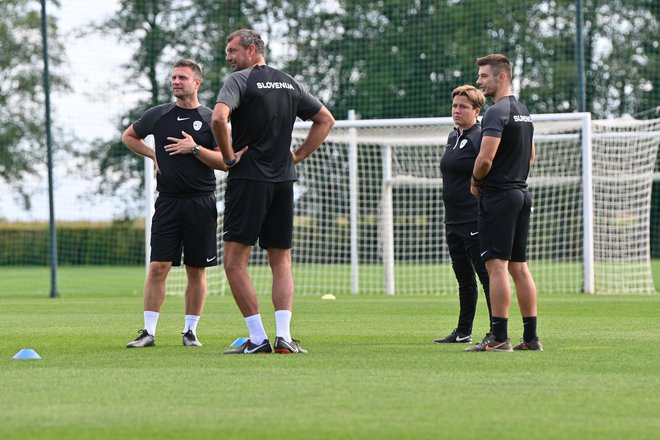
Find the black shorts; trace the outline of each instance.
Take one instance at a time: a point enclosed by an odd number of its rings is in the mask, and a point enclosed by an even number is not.
[[[255,244],[258,238],[260,247],[266,249],[270,247],[282,249],[288,249],[292,247],[293,226],[293,181],[274,183],[245,180],[229,180],[227,184],[225,195],[225,206],[223,232],[223,240],[237,242],[251,246]]]
[[[515,189],[499,192],[482,194],[479,200],[478,220],[479,238],[482,260],[499,259],[517,262],[526,262],[526,251],[532,205],[531,195],[527,190]]]
[[[184,254],[184,264],[193,267],[207,267],[217,265],[217,209],[215,196],[211,194],[187,198],[176,198],[159,195],[155,203],[155,210],[152,221],[151,234],[151,261],[172,262],[172,266],[179,266],[181,262],[182,249]]]

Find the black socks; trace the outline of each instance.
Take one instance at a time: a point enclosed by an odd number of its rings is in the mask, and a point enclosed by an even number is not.
[[[531,317],[523,317],[523,323],[524,327],[523,338],[525,342],[529,342],[533,340],[537,335],[537,316]]]
[[[504,342],[508,337],[508,318],[504,318],[493,316],[492,318],[491,325],[492,333],[496,341],[500,342]]]

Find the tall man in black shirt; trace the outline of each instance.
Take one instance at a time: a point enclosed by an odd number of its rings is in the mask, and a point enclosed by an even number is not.
[[[216,183],[213,168],[225,169],[222,156],[215,143],[210,126],[212,110],[199,104],[198,90],[202,80],[202,70],[194,61],[183,59],[174,64],[171,77],[171,84],[175,101],[150,108],[123,132],[122,141],[127,147],[138,154],[152,159],[157,171],[157,190],[159,195],[156,201],[151,232],[151,256],[144,288],[144,328],[135,340],[127,344],[128,349],[155,346],[155,333],[160,311],[166,295],[166,278],[171,267],[181,265],[182,248],[185,252],[184,262],[186,266],[187,282],[185,293],[185,323],[182,340],[184,346],[201,346],[196,336],[196,328],[204,306],[206,294],[205,267],[217,265],[217,250],[216,237],[217,211],[214,193]],[[142,140],[150,134],[154,136],[155,150]]]
[[[466,349],[466,351],[499,351],[528,350],[542,351],[542,346],[537,334],[537,293],[535,283],[526,263],[526,250],[532,204],[526,181],[534,159],[533,124],[527,108],[512,96],[511,87],[512,67],[505,55],[493,54],[476,60],[479,67],[477,83],[485,95],[493,98],[494,104],[486,112],[482,121],[482,136],[481,147],[473,169],[471,191],[479,200],[478,226],[479,230],[481,254],[489,274],[492,311],[491,337],[481,343]],[[508,318],[511,296],[509,273],[515,283],[518,301],[523,319],[524,330],[522,342],[513,348],[508,337]]]
[[[475,271],[483,287],[490,315],[489,283],[488,274],[480,254],[477,222],[478,202],[470,193],[470,185],[473,166],[478,153],[481,140],[481,126],[477,119],[485,100],[483,93],[471,85],[464,85],[452,90],[452,117],[457,126],[450,134],[440,163],[443,182],[443,199],[445,211],[445,234],[454,273],[458,283],[460,308],[457,327],[446,337],[433,341],[437,343],[468,343],[472,341],[471,335],[478,297],[478,288],[475,277]]]
[[[227,37],[226,57],[234,72],[226,80],[218,95],[212,118],[213,133],[229,170],[226,189],[223,234],[225,272],[235,300],[244,318],[250,334],[249,340],[239,347],[225,351],[225,354],[244,354],[267,353],[304,353],[298,341],[292,339],[290,332],[294,290],[291,255],[293,228],[293,182],[298,180],[294,165],[299,163],[316,150],[327,136],[334,123],[331,113],[297,81],[286,73],[265,64],[264,43],[259,34],[252,30],[240,29]],[[270,343],[262,323],[255,289],[248,273],[249,253],[258,238],[261,247],[267,250],[268,259],[272,272],[272,299],[275,311],[276,333],[274,348]],[[296,151],[291,152],[292,131],[296,117],[313,122],[306,139]],[[231,132],[227,123],[231,117]]]

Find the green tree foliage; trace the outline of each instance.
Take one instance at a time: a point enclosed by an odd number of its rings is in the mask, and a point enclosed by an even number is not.
[[[232,31],[246,26],[260,31],[268,44],[266,61],[291,73],[322,99],[339,120],[345,118],[349,109],[355,109],[361,119],[449,116],[449,94],[458,85],[475,83],[477,70],[475,59],[489,53],[505,53],[514,63],[514,91],[533,113],[569,112],[577,110],[576,0],[443,0],[287,0],[259,1],[237,0],[122,0],[118,15],[99,26],[99,31],[113,33],[135,51],[132,62],[125,71],[137,94],[145,98],[119,118],[117,136],[100,144],[93,153],[104,179],[104,190],[115,195],[130,186],[133,192],[141,189],[142,161],[120,143],[120,133],[148,107],[170,100],[169,72],[172,63],[183,56],[197,60],[206,72],[200,95],[201,101],[210,107],[229,70],[225,59],[225,37]],[[598,119],[643,111],[660,105],[660,36],[659,20],[660,8],[654,0],[583,0],[585,15],[584,23],[587,109]]]
[[[585,0],[585,18],[587,22],[591,64],[587,65],[588,79],[588,109],[594,113],[596,117],[627,114],[636,114],[658,106],[660,101],[660,5],[657,0]]]
[[[576,0],[496,0],[485,2],[478,0],[429,1],[423,0],[342,0],[332,14],[326,12],[306,18],[298,27],[307,30],[295,32],[299,56],[288,65],[289,70],[301,76],[317,92],[325,92],[330,109],[341,119],[353,107],[363,119],[441,116],[449,115],[448,97],[453,88],[464,83],[474,84],[476,77],[475,58],[491,53],[504,53],[514,62],[515,91],[534,113],[569,112],[577,109],[576,26]],[[598,119],[642,111],[660,104],[660,48],[659,5],[652,0],[584,0],[588,110]]]
[[[39,2],[27,2],[23,0],[1,0],[0,5],[0,85],[0,145],[0,179],[14,189],[16,195],[20,197],[25,207],[30,208],[30,199],[23,189],[23,182],[27,177],[44,171],[42,166],[46,161],[45,119],[43,77],[43,54],[40,7]],[[64,50],[57,34],[56,23],[51,17],[48,22],[48,34],[50,68],[54,70],[63,63]],[[60,77],[51,72],[51,90],[64,90],[66,86]]]

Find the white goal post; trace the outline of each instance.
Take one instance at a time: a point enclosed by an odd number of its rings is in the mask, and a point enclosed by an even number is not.
[[[576,140],[582,152],[582,162],[583,222],[583,291],[587,293],[594,293],[593,230],[592,214],[593,210],[592,187],[592,163],[590,151],[591,137],[591,113],[575,113],[571,114],[542,114],[533,116],[534,122],[579,121],[582,135],[560,133],[556,134],[536,133],[535,140],[537,144],[543,145],[543,141],[555,141],[567,139]],[[382,220],[384,280],[384,290],[386,294],[395,294],[394,271],[395,266],[394,249],[394,231],[392,226],[393,222],[392,189],[398,186],[432,186],[441,189],[442,183],[441,176],[434,178],[418,178],[408,175],[392,176],[392,145],[384,145],[383,158],[383,185]],[[430,125],[454,125],[452,118],[427,119],[424,123]],[[530,177],[530,185],[541,184],[541,180],[546,180],[546,184],[557,178],[561,179],[566,176],[549,176],[551,179]],[[421,126],[419,119],[400,120],[400,127],[409,124],[413,126]]]
[[[297,294],[354,293],[417,294],[442,295],[456,293],[456,284],[444,238],[442,187],[440,161],[448,135],[454,125],[450,118],[355,120],[352,112],[348,120],[338,121],[325,142],[315,153],[298,166],[299,180],[295,186],[294,273]],[[592,121],[589,113],[531,115],[535,123],[536,161],[530,172],[529,187],[534,203],[528,246],[528,261],[540,292],[647,293],[654,291],[650,260],[650,214],[651,190],[660,139],[660,120],[643,121],[625,120]],[[270,273],[264,252],[256,246],[251,257],[250,271],[258,293],[270,293]],[[207,271],[210,294],[229,293],[222,268]],[[168,280],[168,293],[182,293],[185,288],[185,270],[175,270]],[[221,230],[225,175],[219,172],[217,194]],[[293,149],[303,140],[310,124],[301,122],[295,125]],[[219,258],[222,254],[222,242],[218,236]]]

